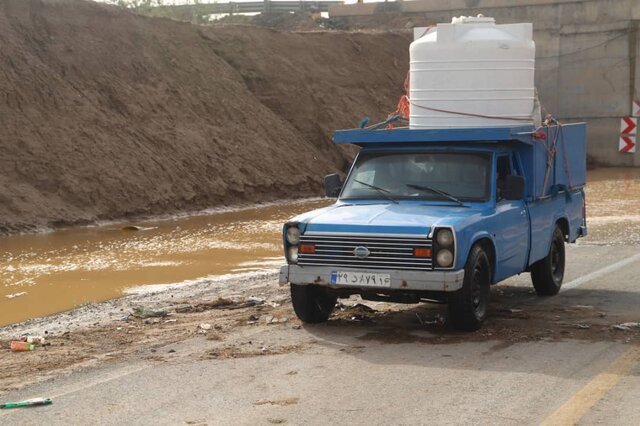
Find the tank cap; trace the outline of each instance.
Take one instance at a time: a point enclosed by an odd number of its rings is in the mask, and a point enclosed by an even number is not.
[[[486,17],[479,13],[476,17],[470,16],[465,16],[453,17],[451,23],[454,24],[477,24],[481,23],[488,24],[495,24],[495,19],[492,17]]]

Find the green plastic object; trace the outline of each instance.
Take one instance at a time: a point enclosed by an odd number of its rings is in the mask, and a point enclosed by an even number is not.
[[[24,407],[37,406],[48,405],[52,404],[52,400],[49,398],[36,398],[17,402],[11,402],[0,404],[0,409],[6,409]]]

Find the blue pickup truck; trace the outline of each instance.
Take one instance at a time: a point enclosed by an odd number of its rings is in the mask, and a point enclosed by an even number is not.
[[[535,292],[541,296],[557,295],[562,283],[565,267],[565,243],[572,243],[587,234],[585,212],[586,150],[586,124],[551,125],[540,128],[518,127],[414,130],[406,128],[377,130],[360,129],[336,131],[334,143],[355,144],[361,148],[343,183],[338,174],[325,177],[326,196],[338,198],[333,205],[299,215],[286,223],[283,230],[284,251],[287,262],[280,270],[280,283],[290,283],[292,302],[297,316],[305,323],[319,323],[328,319],[338,299],[356,294],[367,300],[407,303],[436,302],[448,304],[449,320],[456,330],[477,330],[488,315],[490,286],[520,273],[530,272]]]

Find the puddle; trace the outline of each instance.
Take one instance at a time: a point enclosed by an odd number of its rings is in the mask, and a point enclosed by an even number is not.
[[[271,206],[152,222],[130,224],[141,229],[122,230],[125,225],[109,225],[93,228],[81,228],[36,235],[13,236],[0,239],[3,249],[0,255],[0,326],[70,309],[81,304],[101,301],[120,296],[126,289],[151,284],[175,283],[212,275],[248,273],[272,270],[282,263],[281,228],[283,222],[298,213],[326,205],[329,201],[312,201]],[[587,191],[587,212],[590,236],[580,243],[615,244],[640,244],[640,169],[597,169],[589,172]]]
[[[142,285],[180,282],[205,276],[271,270],[283,263],[281,240],[281,227],[285,220],[301,212],[327,205],[328,201],[311,201],[272,206],[153,222],[136,223],[140,230],[123,230],[124,225],[109,225],[101,227],[72,229],[45,234],[4,237],[0,241],[4,250],[0,254],[0,326],[70,309],[85,303],[102,301],[120,296],[125,289]]]

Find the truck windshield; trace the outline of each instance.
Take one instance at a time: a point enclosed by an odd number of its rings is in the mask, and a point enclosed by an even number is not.
[[[410,199],[441,200],[454,202],[465,201],[487,201],[490,190],[490,155],[475,153],[404,153],[364,153],[359,156],[345,185],[341,195],[341,199]]]

